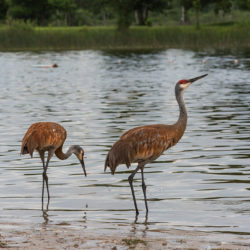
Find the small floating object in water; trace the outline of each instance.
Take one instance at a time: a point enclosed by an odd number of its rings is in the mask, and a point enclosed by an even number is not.
[[[48,68],[55,68],[59,66],[55,63],[54,63],[50,65],[34,65],[34,67]]]
[[[239,60],[237,59],[235,59],[234,62],[235,65],[239,64]]]
[[[205,60],[204,58],[202,61],[203,64],[206,64],[207,62],[206,58]]]

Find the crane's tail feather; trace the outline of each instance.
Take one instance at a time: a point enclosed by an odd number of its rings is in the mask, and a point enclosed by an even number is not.
[[[24,145],[21,149],[20,155],[21,154],[28,154],[29,153],[27,145]]]
[[[24,154],[30,154],[31,157],[33,157],[33,153],[36,147],[32,145],[27,144],[25,145],[21,148],[21,152],[19,153]]]
[[[108,159],[108,154],[105,161],[104,170],[105,173],[108,166],[109,166]]]
[[[112,175],[114,175],[115,171],[115,170],[117,166],[112,156],[112,153],[109,152],[106,158],[104,168],[104,172],[106,172],[107,167],[109,167],[111,171]]]
[[[106,158],[104,167],[104,171],[106,171],[107,167],[109,167],[111,171],[112,174],[114,174],[116,169],[118,165],[122,164],[126,164],[128,168],[129,168],[131,164],[129,150],[130,152],[128,144],[124,143],[124,141],[120,140],[118,140],[113,146],[109,152]]]
[[[33,153],[35,149],[36,149],[38,145],[35,139],[32,135],[34,134],[32,132],[31,134],[25,135],[25,137],[23,139],[21,147],[21,152],[19,153],[24,154],[30,154],[31,157],[33,157]]]

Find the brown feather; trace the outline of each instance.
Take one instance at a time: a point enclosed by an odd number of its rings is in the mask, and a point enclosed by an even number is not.
[[[22,141],[21,150],[21,154],[25,154],[29,153],[32,158],[34,150],[38,150],[45,151],[49,149],[50,148],[54,148],[57,152],[58,155],[60,155],[60,146],[62,149],[62,146],[67,136],[66,131],[62,126],[56,123],[50,122],[39,122],[31,125],[27,131]]]
[[[173,146],[179,141],[183,134],[185,130],[186,125],[181,127],[176,124],[172,125],[156,124],[157,125],[152,125],[137,127],[130,130],[124,133],[117,142],[115,142],[108,154],[105,163],[104,171],[108,166],[110,169],[112,174],[114,174],[117,166],[121,164],[126,164],[128,168],[132,164],[130,163],[150,162],[158,158],[164,151]]]

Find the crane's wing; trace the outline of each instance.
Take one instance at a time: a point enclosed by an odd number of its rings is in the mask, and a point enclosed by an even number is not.
[[[55,149],[59,147],[63,144],[65,140],[67,135],[66,131],[63,127],[56,123],[48,122],[39,122],[31,125],[27,131],[22,141],[21,152],[21,154],[25,154],[29,153],[32,157],[35,149],[43,150],[45,151],[49,149],[50,147],[54,147]]]
[[[35,149],[38,145],[36,140],[33,139],[34,135],[36,131],[37,127],[39,127],[40,123],[34,123],[29,127],[22,140],[21,150],[21,154],[27,154],[29,153],[32,158],[33,154],[33,153]]]
[[[128,168],[132,162],[143,162],[145,163],[150,162],[158,158],[163,152],[174,144],[174,131],[173,126],[169,125],[157,124],[158,125],[153,125],[138,127],[132,129],[124,133],[116,143],[112,147],[107,156],[105,163],[105,170],[109,166],[113,174],[116,168],[120,164],[126,164]]]
[[[132,147],[133,155],[133,161],[140,161],[146,160],[151,161],[159,157],[163,152],[174,144],[174,133],[173,126],[166,125],[160,124],[151,125],[133,128],[122,135],[120,139],[125,141]]]

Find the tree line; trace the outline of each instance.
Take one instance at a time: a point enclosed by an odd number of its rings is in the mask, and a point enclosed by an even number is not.
[[[199,27],[199,21],[200,13],[211,10],[217,13],[227,14],[231,12],[233,8],[244,10],[250,10],[250,0],[0,0],[0,19],[2,23],[14,20],[22,20],[25,22],[32,22],[39,26],[56,25],[78,26],[79,25],[106,25],[113,24],[114,20],[120,30],[127,28],[133,24],[138,25],[151,25],[150,16],[154,15],[163,14],[167,16],[171,11],[176,10],[179,14],[179,20],[180,24],[185,24],[189,22],[188,13],[191,9],[195,16],[196,24]]]

